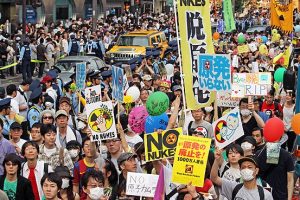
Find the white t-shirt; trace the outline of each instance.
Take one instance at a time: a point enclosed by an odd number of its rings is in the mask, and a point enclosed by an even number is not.
[[[23,144],[27,141],[23,139],[20,139],[19,142],[16,143],[19,148],[22,149]]]
[[[134,145],[140,142],[143,142],[143,139],[137,134],[136,134],[133,136],[129,136],[126,134],[125,133],[125,138],[128,144],[131,148],[134,148]]]
[[[249,190],[242,186],[242,187],[238,192],[236,195],[235,200],[259,200],[260,198],[259,194],[258,189]],[[235,186],[239,184],[239,183],[231,181],[225,180],[227,179],[222,178],[222,181],[221,194],[224,196],[228,199],[232,199],[232,194],[235,187]],[[267,200],[273,200],[272,194],[268,191],[266,189],[262,189],[264,190],[264,199]]]
[[[49,149],[45,147],[44,148],[44,153],[45,153],[47,157],[49,157],[56,152],[56,148]]]

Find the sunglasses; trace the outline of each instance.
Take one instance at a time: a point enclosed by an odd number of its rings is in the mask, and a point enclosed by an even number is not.
[[[53,119],[53,117],[51,116],[47,116],[43,117],[43,119]]]

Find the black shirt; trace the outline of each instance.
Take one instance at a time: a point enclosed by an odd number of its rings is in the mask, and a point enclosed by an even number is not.
[[[257,158],[257,161],[260,168],[259,173],[260,177],[268,183],[272,188],[272,193],[274,200],[285,200],[288,198],[287,181],[287,173],[289,172],[293,172],[294,170],[294,163],[291,154],[285,150],[281,148],[280,151],[279,160],[277,165],[273,164],[268,164],[266,163],[267,157],[266,148],[264,148],[264,149],[256,154]]]

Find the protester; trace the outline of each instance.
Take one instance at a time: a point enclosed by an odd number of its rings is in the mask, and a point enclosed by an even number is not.
[[[42,187],[45,199],[48,200],[59,200],[58,196],[62,185],[62,180],[60,176],[53,172],[52,173],[48,173],[43,175],[41,182]]]

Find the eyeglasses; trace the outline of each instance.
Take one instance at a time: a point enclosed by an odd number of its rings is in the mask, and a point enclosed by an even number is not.
[[[86,185],[92,188],[101,187],[103,187],[103,183],[101,182],[97,183],[99,184],[91,184],[89,185],[90,184]]]
[[[4,164],[7,166],[17,166],[19,164],[15,163],[13,163],[9,162]]]
[[[43,119],[53,119],[53,117],[51,116],[47,116],[43,117]]]
[[[118,141],[122,141],[119,139],[113,139],[111,140],[106,140],[108,141],[104,142],[108,144],[112,142],[113,143],[117,142]]]

